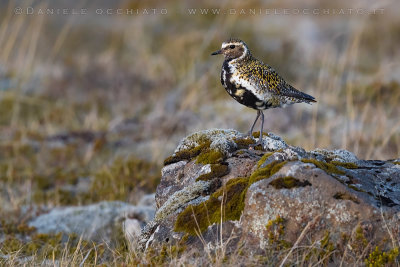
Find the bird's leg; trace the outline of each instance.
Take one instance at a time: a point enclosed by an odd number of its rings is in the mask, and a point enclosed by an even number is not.
[[[253,130],[256,123],[260,115],[260,110],[257,110],[257,115],[255,120],[252,126],[251,127],[250,131],[248,132],[248,136],[252,137]]]
[[[257,119],[260,114],[261,116],[261,126],[260,133],[258,141],[254,144],[250,145],[250,147],[254,147],[258,145],[263,145],[263,133],[264,119],[264,115],[262,111],[260,110],[259,109],[259,113],[257,117]]]

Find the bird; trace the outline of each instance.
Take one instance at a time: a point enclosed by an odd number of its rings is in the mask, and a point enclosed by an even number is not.
[[[212,53],[212,56],[220,54],[224,56],[220,79],[223,86],[230,96],[234,98],[239,103],[253,109],[257,110],[257,116],[248,133],[248,136],[252,137],[254,126],[261,115],[261,124],[260,135],[257,142],[253,146],[262,145],[262,141],[264,122],[264,115],[263,110],[273,108],[284,107],[291,104],[304,102],[310,104],[316,101],[314,97],[298,90],[285,81],[272,67],[255,58],[245,42],[236,38],[230,38],[222,43],[221,49]]]

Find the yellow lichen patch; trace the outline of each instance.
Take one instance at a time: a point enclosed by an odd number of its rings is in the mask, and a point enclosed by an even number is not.
[[[274,180],[270,182],[270,185],[277,189],[288,189],[300,187],[310,186],[311,184],[309,181],[305,180],[306,181],[301,181],[293,177],[289,176],[287,177],[281,177]]]
[[[229,170],[228,165],[222,164],[211,164],[211,172],[204,174],[200,175],[196,180],[197,181],[201,180],[205,181],[210,180],[214,178],[221,177],[229,173]]]
[[[237,220],[239,219],[244,208],[244,201],[247,185],[248,187],[248,178],[236,178],[228,181],[226,185],[212,194],[208,200],[196,206],[190,205],[178,215],[175,225],[174,231],[188,233],[192,235],[196,235],[196,233],[200,233],[207,229],[208,226],[214,223],[220,223],[221,221],[232,220]]]

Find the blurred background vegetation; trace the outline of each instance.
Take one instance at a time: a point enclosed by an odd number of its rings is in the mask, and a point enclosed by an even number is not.
[[[288,143],[306,148],[348,149],[363,159],[386,159],[399,157],[400,139],[400,49],[400,22],[398,1],[377,2],[373,1],[238,1],[228,2],[202,1],[85,1],[0,1],[0,211],[21,218],[21,207],[31,208],[32,203],[47,206],[90,203],[102,200],[122,200],[135,203],[141,194],[154,191],[160,176],[159,169],[164,158],[172,153],[179,140],[195,131],[212,128],[231,128],[246,132],[255,117],[255,112],[237,103],[224,91],[219,78],[222,58],[209,56],[229,37],[239,37],[248,44],[255,56],[272,66],[295,87],[316,97],[319,102],[313,105],[296,105],[283,109],[266,111],[266,129],[283,137]],[[295,9],[310,10],[309,14],[295,14]],[[122,13],[132,9],[134,14],[116,14],[119,7]],[[319,9],[319,14],[310,14],[314,8]],[[362,8],[362,14],[355,13],[356,8]],[[283,15],[283,8],[288,8],[288,15]],[[218,7],[221,14],[212,14]],[[250,13],[251,8],[257,10],[255,15]],[[55,14],[46,14],[48,8]],[[266,9],[273,14],[265,15]]]

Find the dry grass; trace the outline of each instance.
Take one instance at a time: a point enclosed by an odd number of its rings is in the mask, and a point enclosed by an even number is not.
[[[240,266],[244,265],[249,266],[319,266],[323,265],[342,266],[399,266],[398,256],[400,240],[395,238],[389,242],[367,239],[359,226],[355,228],[351,236],[343,236],[336,242],[331,240],[329,232],[321,239],[316,239],[310,229],[316,224],[320,224],[321,218],[317,217],[305,227],[293,245],[284,241],[283,236],[271,230],[273,235],[277,235],[277,239],[272,240],[263,250],[256,253],[244,245],[239,244],[236,249],[232,250],[232,240],[236,237],[231,233],[228,237],[224,237],[222,224],[217,229],[216,233],[217,237],[214,242],[207,242],[200,232],[197,236],[203,246],[190,249],[181,242],[161,245],[153,245],[145,251],[140,250],[135,242],[128,245],[122,239],[117,246],[104,243],[96,243],[74,238],[62,243],[57,243],[43,247],[35,253],[27,254],[30,244],[23,244],[6,247],[0,247],[0,266],[134,266]],[[399,227],[384,220],[382,227],[387,227],[388,236],[393,236]]]

